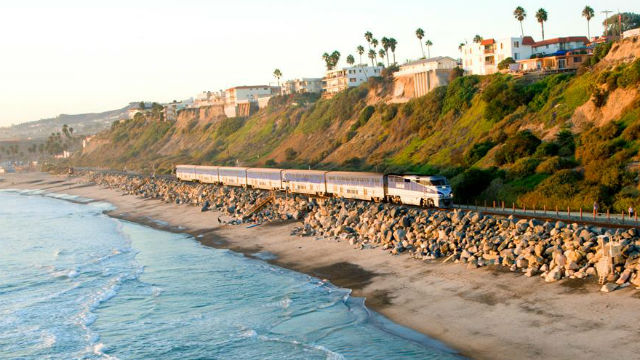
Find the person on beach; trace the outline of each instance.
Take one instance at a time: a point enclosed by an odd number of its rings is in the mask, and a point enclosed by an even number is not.
[[[596,214],[598,213],[598,204],[599,203],[595,202],[593,204],[593,213]]]
[[[635,214],[634,209],[631,205],[628,209],[629,218],[632,218]]]

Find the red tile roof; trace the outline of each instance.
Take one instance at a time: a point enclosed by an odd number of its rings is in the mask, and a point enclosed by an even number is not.
[[[562,37],[551,39],[541,41],[533,43],[531,46],[533,47],[537,47],[547,45],[560,43],[575,42],[581,42],[585,43],[585,44],[589,42],[588,38],[584,36],[573,36],[571,37]]]
[[[495,40],[493,39],[486,39],[481,41],[481,45],[485,46],[486,45],[490,45],[495,43]]]
[[[535,43],[534,39],[530,36],[524,36],[522,40],[522,45],[533,45]]]

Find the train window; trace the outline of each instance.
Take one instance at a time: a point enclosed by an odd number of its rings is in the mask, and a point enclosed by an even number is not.
[[[408,182],[406,183],[410,182],[410,179],[405,178],[404,181],[404,182]]]

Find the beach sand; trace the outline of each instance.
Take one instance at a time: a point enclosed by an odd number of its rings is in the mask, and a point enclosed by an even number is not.
[[[600,359],[637,358],[640,353],[640,323],[637,309],[640,305],[640,292],[631,287],[606,294],[598,291],[600,287],[594,282],[568,279],[548,285],[538,277],[530,278],[495,267],[468,270],[463,264],[418,261],[402,255],[393,256],[379,249],[356,250],[346,242],[312,237],[303,238],[289,235],[296,223],[267,224],[255,227],[219,225],[216,212],[202,212],[197,207],[164,203],[158,200],[147,200],[91,185],[80,184],[81,179],[37,173],[11,174],[0,177],[0,188],[40,189],[107,201],[118,207],[108,215],[170,231],[190,233],[205,245],[237,251],[250,256],[258,252],[275,253],[274,264],[329,280],[336,285],[352,289],[354,296],[365,297],[367,306],[395,321],[443,342],[469,358],[480,359]]]

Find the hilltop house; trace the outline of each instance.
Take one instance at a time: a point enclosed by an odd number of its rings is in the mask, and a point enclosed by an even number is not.
[[[193,103],[193,107],[209,106],[218,105],[223,105],[225,101],[225,94],[222,90],[220,91],[204,91],[196,96]]]
[[[458,66],[458,62],[454,58],[446,57],[436,57],[409,62],[400,66],[399,70],[393,74],[396,79],[404,79],[404,81],[396,81],[396,86],[394,90],[394,97],[412,98],[425,95],[436,87],[443,86],[448,84],[449,75],[452,69]],[[412,89],[406,89],[405,86],[412,84]]]
[[[462,68],[469,74],[485,75],[494,73],[498,71],[497,65],[502,61],[510,57],[515,60],[519,60],[529,58],[532,53],[532,46],[535,42],[531,36],[523,37],[511,37],[499,39],[485,39],[478,43],[474,42],[470,44],[463,45],[461,49],[462,53]]]
[[[347,67],[339,69],[328,70],[322,81],[322,85],[323,97],[327,98],[331,97],[337,93],[350,87],[356,87],[367,81],[369,77],[377,77],[381,76],[382,66],[371,66],[359,65],[357,66]]]
[[[588,47],[589,41],[587,37],[581,36],[573,37],[561,37],[537,42],[532,45],[532,56],[528,59],[518,60],[518,70],[523,72],[540,71],[564,71],[575,70],[581,66],[592,54],[592,49]]]
[[[322,90],[322,78],[300,78],[286,81],[282,87],[282,95],[288,95],[298,93],[320,93]]]
[[[279,93],[281,88],[267,85],[256,85],[254,86],[238,86],[225,90],[225,99],[224,112],[227,117],[246,116],[250,115],[252,105],[257,106],[268,103],[268,98]]]
[[[536,42],[531,46],[532,50],[532,56],[549,55],[556,54],[561,54],[567,51],[586,48],[587,44],[589,43],[589,39],[584,36],[574,36],[572,37],[560,37]]]

